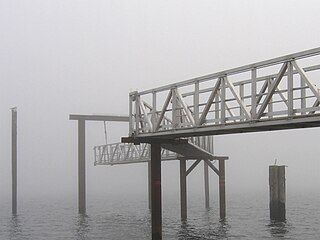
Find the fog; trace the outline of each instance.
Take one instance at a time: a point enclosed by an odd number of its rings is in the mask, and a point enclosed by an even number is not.
[[[1,199],[11,199],[11,107],[18,106],[18,185],[19,199],[42,196],[70,196],[76,199],[77,193],[77,122],[68,120],[70,114],[128,114],[128,93],[133,90],[144,90],[187,79],[291,53],[319,47],[320,33],[316,28],[320,21],[318,1],[273,0],[265,1],[258,0],[226,1],[203,0],[199,1],[179,0],[172,1],[70,0],[66,1],[48,0],[0,0],[0,179]],[[227,195],[236,192],[249,192],[266,193],[268,189],[268,167],[277,159],[278,164],[287,165],[287,186],[289,192],[302,191],[319,191],[319,128],[309,129],[232,135],[215,137],[215,154],[229,156],[226,168]],[[147,164],[139,164],[116,166],[93,166],[93,146],[105,143],[102,122],[89,122],[87,126],[87,191],[89,196],[104,196],[107,200],[108,195],[130,196],[147,194]],[[178,161],[163,163],[163,194],[178,194],[179,180]],[[188,178],[189,194],[203,194],[203,169],[202,164]],[[108,123],[108,143],[119,142],[121,137],[128,135],[128,126],[124,123]],[[212,194],[216,196],[217,176],[210,172]]]

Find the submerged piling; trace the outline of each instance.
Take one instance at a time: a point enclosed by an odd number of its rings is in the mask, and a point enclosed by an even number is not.
[[[285,208],[286,200],[285,179],[285,166],[279,166],[273,165],[275,166],[269,166],[269,180],[270,200],[270,204],[269,202],[270,210],[270,219],[273,220],[278,221],[282,221],[286,220],[286,206]]]

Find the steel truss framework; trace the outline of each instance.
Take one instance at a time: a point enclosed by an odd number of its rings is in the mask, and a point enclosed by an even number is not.
[[[161,138],[170,138],[212,135],[286,129],[304,127],[314,127],[320,125],[320,94],[316,84],[320,85],[320,48],[309,50],[233,69],[141,92],[131,92],[129,96],[129,136],[142,139]]]
[[[124,164],[144,162],[147,162],[151,160],[151,148],[150,144],[142,143],[138,145],[134,145],[133,143],[113,143],[115,144],[110,144],[98,146],[94,146],[95,165],[105,165]],[[189,138],[189,143],[188,147],[192,146],[197,148],[200,151],[206,153],[207,158],[202,157],[200,153],[199,156],[193,156],[180,154],[166,149],[166,145],[162,145],[161,158],[163,161],[169,160],[190,159],[213,160],[218,160],[226,157],[218,157],[213,155],[213,136],[203,136],[201,137],[197,137]]]

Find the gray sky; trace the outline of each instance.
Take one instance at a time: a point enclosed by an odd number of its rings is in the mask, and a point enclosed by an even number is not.
[[[0,0],[0,157],[0,186],[2,199],[10,199],[10,139],[11,115],[9,107],[18,106],[19,128],[19,185],[20,199],[32,194],[51,195],[69,195],[76,198],[77,184],[77,124],[67,119],[70,113],[88,114],[93,113],[128,114],[128,93],[132,90],[143,90],[299,51],[319,47],[320,33],[317,28],[320,21],[318,1],[275,0],[209,1],[176,0],[172,1],[70,0],[66,1],[50,0]],[[216,154],[231,156],[227,166],[227,192],[254,191],[268,193],[268,166],[277,158],[279,164],[288,165],[288,191],[301,190],[319,190],[319,150],[317,139],[320,134],[319,128],[281,132],[222,136],[216,137]],[[136,188],[138,194],[145,194],[147,184],[145,164],[107,167],[93,167],[93,157],[92,146],[104,143],[103,123],[88,124],[87,171],[88,195],[105,195],[118,193],[124,195],[128,190],[131,195]],[[178,162],[163,163],[164,191],[178,194]],[[128,133],[126,124],[109,124],[109,142],[116,142]],[[189,179],[191,192],[198,194],[202,192],[202,168],[198,168]],[[217,186],[217,179],[212,173],[213,186]]]

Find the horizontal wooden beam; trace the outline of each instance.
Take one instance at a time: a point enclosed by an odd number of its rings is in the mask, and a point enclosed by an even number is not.
[[[128,116],[114,115],[86,115],[70,114],[69,116],[69,120],[77,120],[94,121],[110,121],[125,122],[129,122],[129,118]]]

